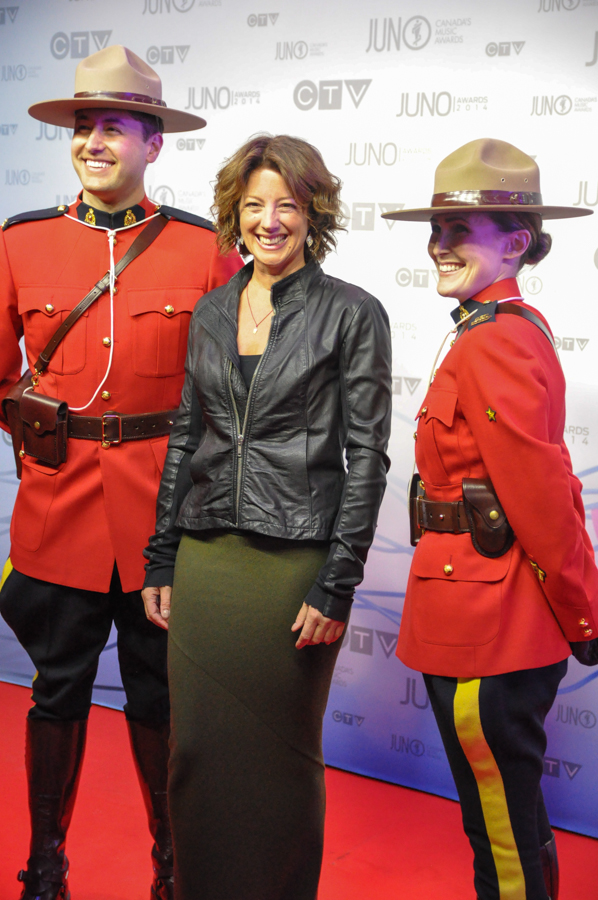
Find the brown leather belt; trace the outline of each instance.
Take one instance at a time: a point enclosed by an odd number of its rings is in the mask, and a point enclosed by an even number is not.
[[[416,503],[417,524],[421,529],[439,532],[462,533],[471,531],[462,501],[449,502],[433,501],[418,496]]]
[[[103,446],[115,445],[125,442],[169,435],[177,410],[170,410],[138,415],[122,415],[110,411],[99,417],[90,417],[74,415],[70,415],[68,421],[68,437],[78,439],[101,441]]]

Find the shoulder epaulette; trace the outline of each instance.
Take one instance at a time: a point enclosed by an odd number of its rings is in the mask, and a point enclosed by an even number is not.
[[[186,211],[164,205],[160,205],[157,210],[167,217],[179,221],[215,232],[215,228],[213,224],[206,219]]]
[[[60,217],[66,213],[69,207],[66,205],[61,205],[57,207],[52,207],[47,209],[31,211],[15,215],[4,220],[1,227],[3,231],[15,224],[42,220]]]

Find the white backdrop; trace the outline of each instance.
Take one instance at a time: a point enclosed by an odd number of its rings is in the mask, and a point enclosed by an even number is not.
[[[161,74],[168,105],[200,112],[208,127],[192,134],[166,136],[164,151],[147,176],[148,193],[159,201],[208,216],[213,176],[225,157],[254,132],[291,133],[318,145],[330,170],[342,178],[347,229],[324,269],[367,288],[384,302],[392,322],[394,357],[394,425],[390,479],[375,542],[335,675],[325,726],[325,757],[334,765],[448,796],[456,796],[421,676],[404,667],[394,655],[410,556],[405,491],[412,463],[414,421],[437,346],[449,327],[450,302],[437,297],[435,275],[426,252],[427,226],[383,221],[378,215],[389,207],[422,205],[430,201],[435,165],[448,153],[470,139],[488,136],[510,141],[535,157],[541,167],[544,199],[551,204],[598,206],[598,0],[506,0],[492,5],[473,0],[328,0],[39,0],[0,0],[0,217],[74,200],[79,187],[69,159],[69,132],[28,118],[25,108],[34,101],[72,95],[77,60],[111,43],[125,43]],[[567,438],[576,471],[583,479],[593,541],[598,520],[598,382],[597,347],[598,217],[578,221],[549,223],[555,249],[541,266],[520,278],[524,296],[546,314],[558,339],[569,386]],[[544,785],[553,823],[597,837],[598,672],[573,664],[548,721],[549,741]],[[0,552],[7,557],[10,512],[17,487],[7,438],[0,442]],[[2,678],[24,684],[32,678],[29,664],[4,625],[0,637]],[[102,658],[95,700],[118,707],[121,698],[112,639]]]

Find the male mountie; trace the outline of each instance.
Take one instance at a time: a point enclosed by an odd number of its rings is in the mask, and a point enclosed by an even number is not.
[[[196,301],[204,293],[226,282],[242,265],[235,253],[226,259],[217,252],[212,226],[202,218],[149,202],[144,190],[144,170],[159,157],[163,132],[189,131],[206,125],[200,117],[167,108],[161,99],[161,81],[150,67],[125,47],[111,46],[83,60],[77,67],[75,97],[35,104],[28,112],[43,122],[73,128],[72,161],[84,189],[74,204],[15,216],[4,223],[0,239],[0,400],[19,382],[22,359],[18,343],[23,334],[34,385],[22,396],[19,423],[25,433],[25,444],[16,448],[23,472],[11,529],[11,559],[5,568],[0,610],[37,668],[27,725],[26,758],[32,831],[29,862],[18,878],[24,885],[21,900],[69,900],[68,863],[64,848],[78,783],[94,676],[113,621],[118,628],[118,655],[126,697],[125,711],[135,760],[154,844],[152,898],[173,898],[172,847],[166,804],[169,704],[166,670],[166,632],[146,620],[140,595],[144,575],[142,551],[154,526],[155,504],[170,426],[180,399],[189,320]],[[66,317],[106,274],[92,301],[49,353],[45,349]],[[65,447],[56,437],[56,408]]]

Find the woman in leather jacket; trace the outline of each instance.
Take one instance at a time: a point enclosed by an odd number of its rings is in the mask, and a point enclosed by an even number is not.
[[[171,435],[159,493],[156,532],[145,551],[147,576],[143,594],[148,618],[168,630],[172,720],[169,798],[175,847],[175,889],[177,900],[314,900],[321,866],[325,796],[321,729],[332,673],[356,585],[360,584],[385,486],[391,406],[391,350],[388,320],[381,303],[362,289],[325,275],[318,264],[335,244],[340,224],[339,181],[328,172],[317,150],[297,138],[261,136],[248,141],[224,166],[217,176],[214,206],[221,250],[235,247],[254,258],[227,285],[200,298],[192,317],[181,406]]]

